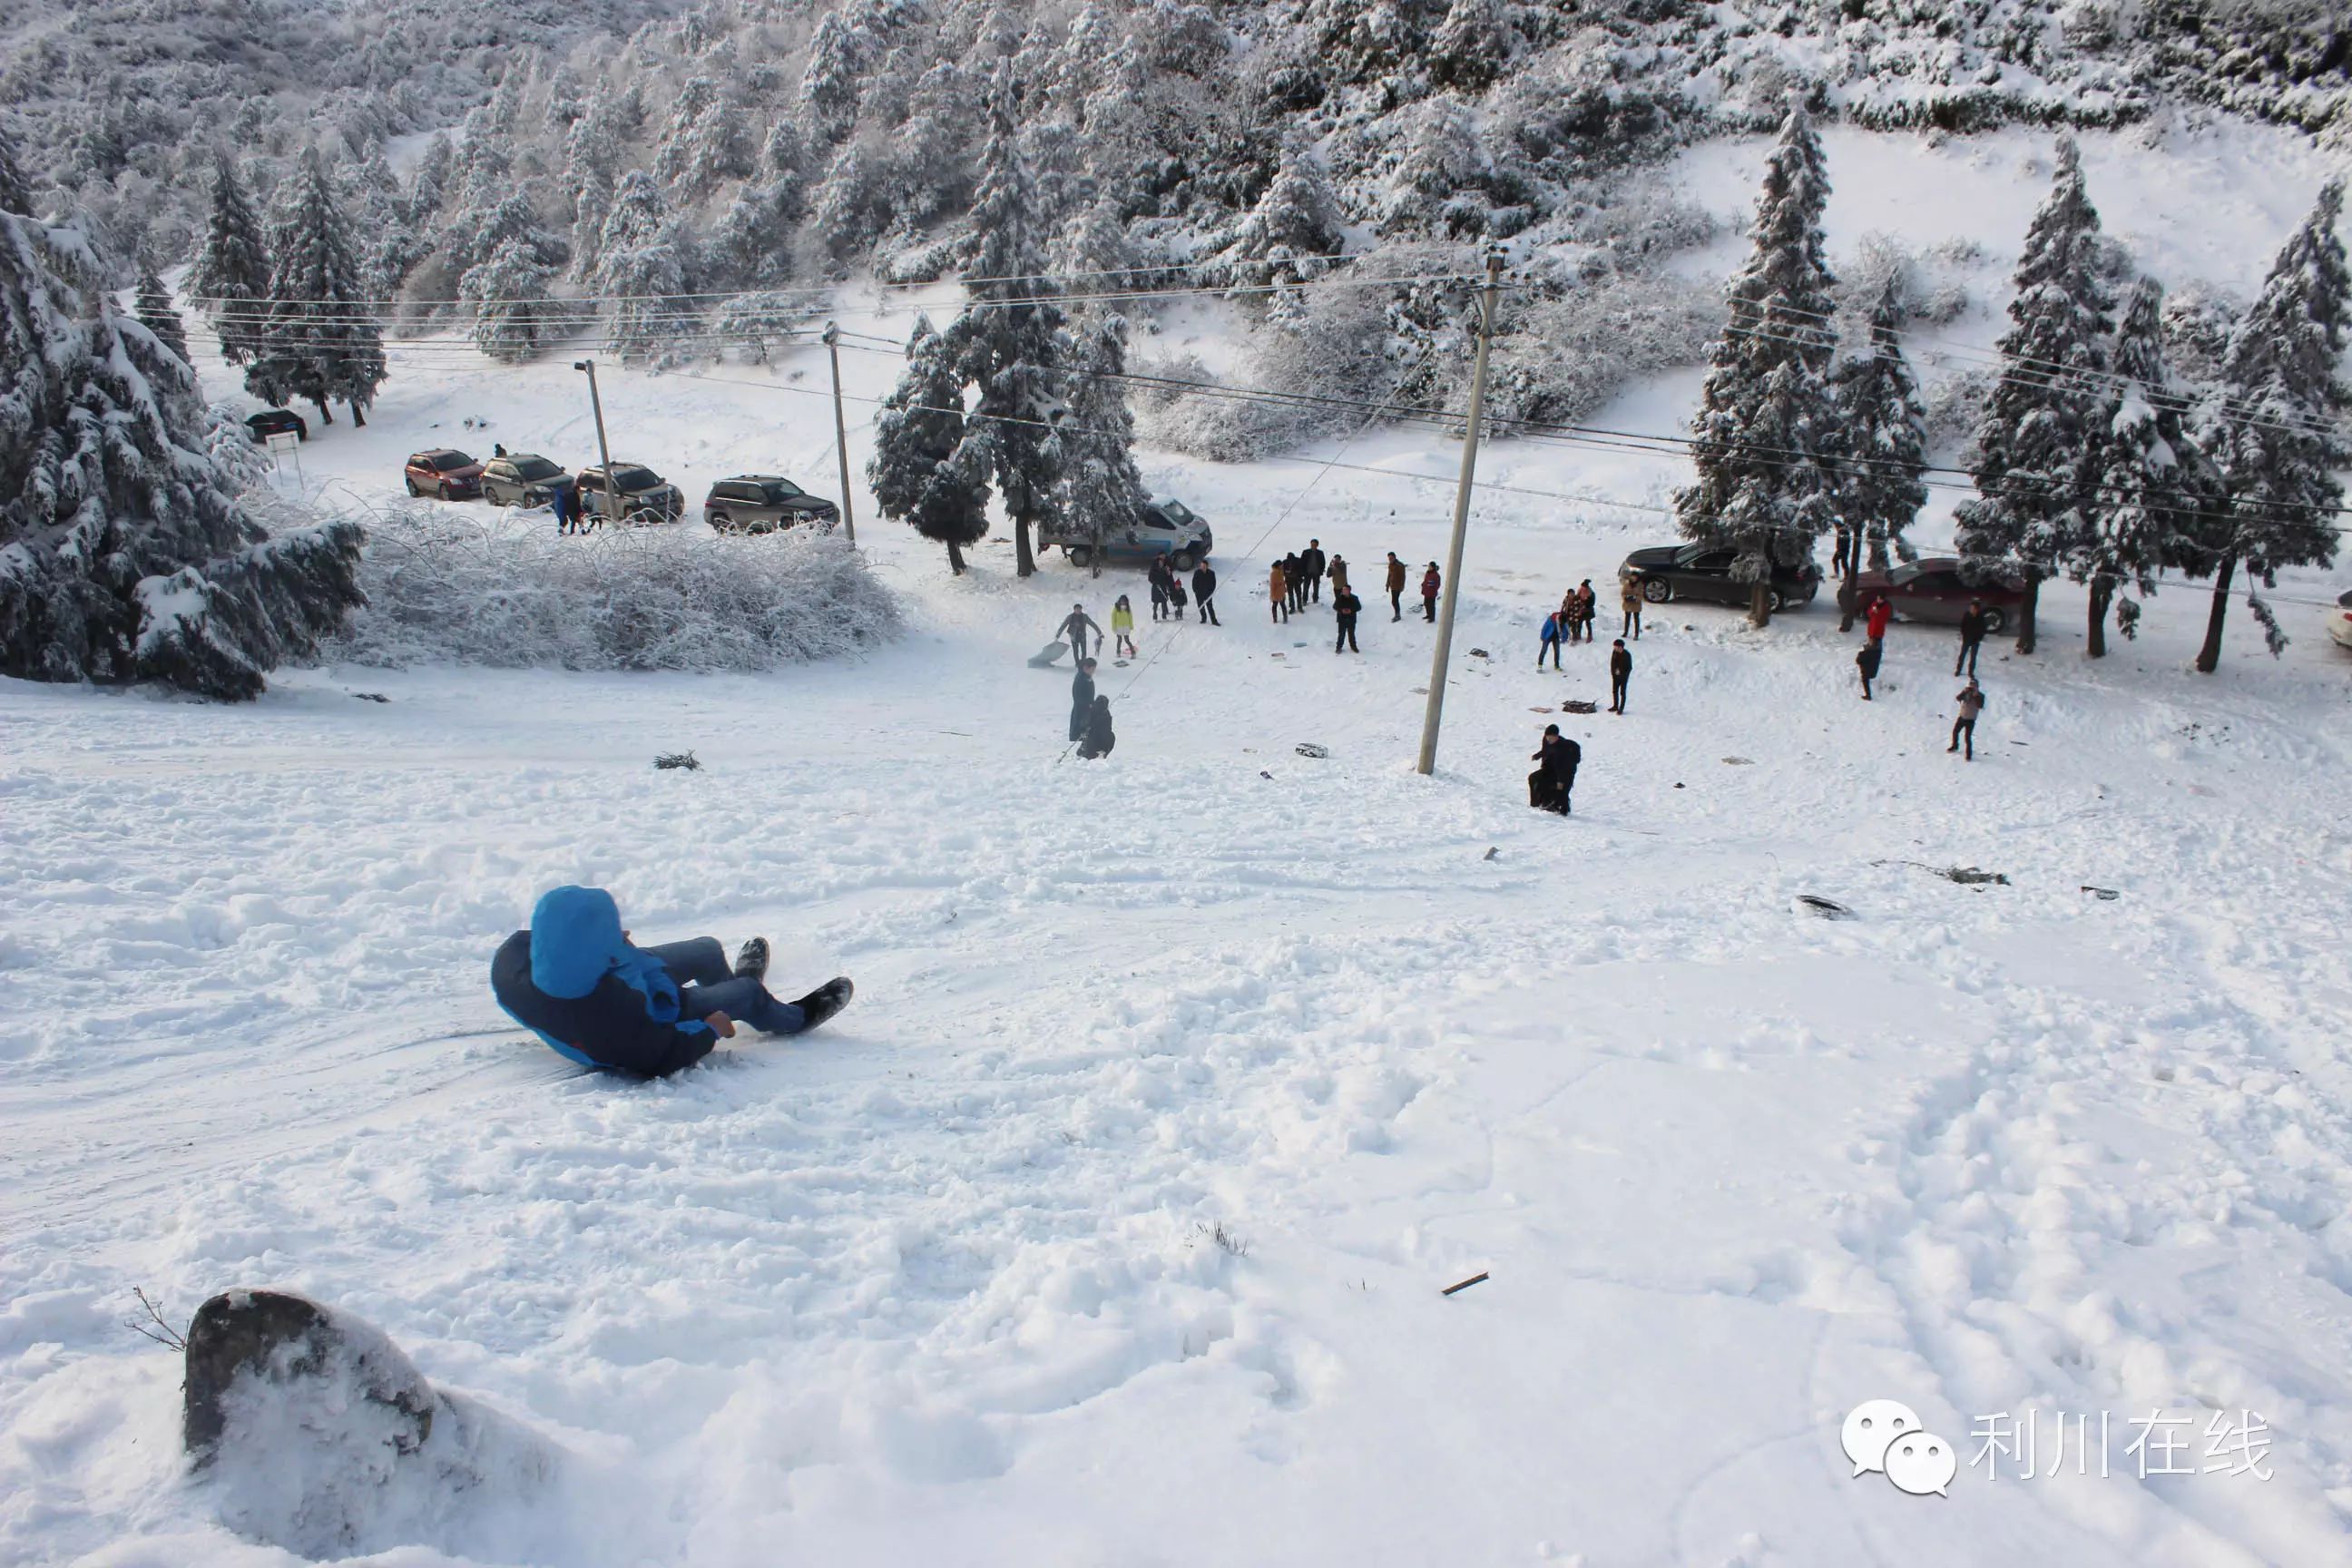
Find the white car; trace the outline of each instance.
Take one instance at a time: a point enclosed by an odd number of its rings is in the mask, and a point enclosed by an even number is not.
[[[2348,590],[2337,597],[2336,610],[2327,613],[2326,623],[2329,635],[2338,646],[2352,649],[2352,590]]]

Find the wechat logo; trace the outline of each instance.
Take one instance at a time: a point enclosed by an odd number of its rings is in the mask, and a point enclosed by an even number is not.
[[[1919,1416],[1911,1408],[1895,1400],[1870,1400],[1855,1406],[1844,1420],[1841,1433],[1842,1446],[1857,1479],[1871,1470],[1882,1473],[1901,1491],[1916,1497],[1933,1492],[1948,1498],[1948,1488],[1958,1470],[1957,1456],[1949,1441],[1926,1431]]]

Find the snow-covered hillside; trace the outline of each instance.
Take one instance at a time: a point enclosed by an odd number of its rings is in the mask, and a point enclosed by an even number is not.
[[[1562,710],[1606,692],[1598,648],[1531,670],[1537,621],[1580,578],[1608,586],[1627,547],[1670,538],[1668,458],[1506,440],[1483,454],[1438,774],[1413,774],[1432,628],[1370,609],[1360,657],[1332,654],[1326,611],[1270,621],[1265,563],[1316,536],[1370,586],[1384,556],[1440,557],[1457,448],[1430,432],[1381,428],[1244,466],[1141,451],[1145,478],[1215,523],[1223,626],[1141,624],[1139,660],[1106,672],[1120,741],[1108,763],[1064,756],[1067,676],[1024,667],[1074,598],[1101,619],[1137,574],[1014,575],[1001,537],[966,577],[855,491],[859,542],[901,602],[905,637],[864,657],[755,679],[352,667],[282,670],[251,706],[0,682],[0,1561],[257,1566],[297,1560],[227,1531],[177,1454],[180,1361],[124,1328],[140,1288],[173,1317],[233,1284],[289,1285],[380,1322],[428,1373],[545,1434],[569,1453],[548,1494],[456,1497],[420,1526],[349,1543],[373,1563],[1354,1563],[2312,1564],[2352,1562],[2351,966],[2338,929],[2352,863],[2352,660],[2319,630],[2337,577],[2290,573],[2276,598],[2294,642],[2275,663],[2241,616],[2217,676],[2188,676],[2204,595],[2167,588],[2117,654],[2080,658],[2081,590],[2051,584],[2040,657],[1989,648],[1977,761],[1949,756],[1951,634],[1898,625],[1869,705],[1826,600],[1758,631],[1704,605],[1651,612],[1624,717]],[[640,938],[770,935],[780,982],[855,974],[858,1002],[825,1032],[786,1046],[741,1038],[678,1079],[633,1087],[580,1074],[511,1026],[488,994],[488,954],[548,885],[609,885]],[[1943,325],[1957,367],[1987,344],[2046,145],[2017,132],[1977,142],[1833,135],[1831,260],[1843,269],[1875,229],[1927,253],[1969,297]],[[2093,189],[2143,266],[2241,300],[2308,201],[2322,155],[2246,132],[2150,142],[2135,130],[2088,142]],[[389,503],[406,452],[447,443],[587,459],[595,437],[571,354],[497,368],[453,337],[400,342],[368,427],[320,429],[299,453],[304,487],[339,505]],[[604,372],[614,447],[688,490],[751,469],[835,492],[823,353],[791,350],[772,366]],[[1866,1398],[1904,1401],[1963,1458],[1948,1497],[1911,1497],[1846,1462],[1840,1423]],[[1734,219],[1754,185],[1755,142],[1688,151],[1671,175],[1693,203]],[[1573,818],[1528,812],[1525,757],[1554,721],[1585,746]],[[1672,430],[1696,393],[1695,367],[1635,383],[1594,424]],[[854,468],[898,359],[846,352]],[[1161,333],[1169,351],[1230,359],[1234,318],[1197,303]],[[921,300],[845,289],[843,324],[895,337]],[[2214,1445],[2253,1417],[2266,1439],[2251,1474]],[[1729,248],[1676,262],[1712,289]],[[1918,534],[1948,537],[1940,490]]]

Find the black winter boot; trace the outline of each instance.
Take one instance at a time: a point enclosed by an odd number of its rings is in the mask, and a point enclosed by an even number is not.
[[[770,963],[770,947],[765,938],[754,937],[742,945],[734,963],[733,973],[739,978],[763,980]]]

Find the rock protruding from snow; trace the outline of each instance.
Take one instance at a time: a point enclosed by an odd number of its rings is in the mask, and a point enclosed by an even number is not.
[[[188,1332],[182,1436],[194,1465],[213,1489],[222,1521],[242,1534],[309,1557],[342,1557],[411,1544],[452,1545],[467,1532],[468,1495],[497,1499],[503,1509],[537,1492],[553,1477],[558,1452],[546,1441],[480,1405],[435,1388],[385,1334],[358,1318],[292,1293],[240,1289],[215,1296],[201,1307]]]

